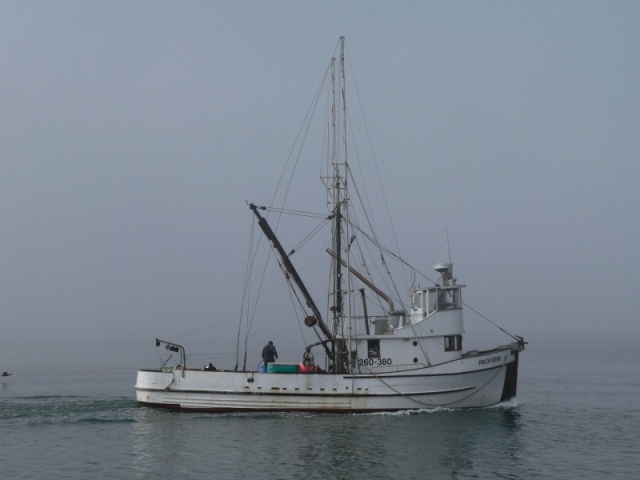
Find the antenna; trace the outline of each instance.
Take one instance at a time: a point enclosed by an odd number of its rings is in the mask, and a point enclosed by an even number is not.
[[[449,259],[449,263],[451,264],[452,262],[450,245],[449,240],[448,233],[448,229],[449,228],[445,227],[445,231],[447,243]]]

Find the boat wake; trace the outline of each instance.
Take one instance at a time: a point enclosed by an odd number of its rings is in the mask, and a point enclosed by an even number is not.
[[[491,406],[482,407],[482,409],[502,409],[507,410],[515,408],[516,408],[520,405],[516,397],[510,399]]]
[[[19,397],[0,403],[0,421],[6,424],[50,425],[55,424],[83,424],[135,422],[136,420],[131,414],[131,409],[139,409],[138,405],[128,397],[105,399],[94,399],[81,396],[33,396],[29,397]]]

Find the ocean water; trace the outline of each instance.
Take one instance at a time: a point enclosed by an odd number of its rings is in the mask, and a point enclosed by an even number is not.
[[[135,366],[123,361],[32,365],[14,369],[13,377],[0,377],[0,479],[193,479],[207,478],[336,479],[369,478],[446,479],[499,478],[522,479],[628,479],[640,477],[640,352],[628,349],[593,349],[578,345],[560,348],[530,346],[521,356],[518,398],[496,407],[473,410],[440,410],[409,413],[346,415],[274,414],[220,415],[179,413],[138,406],[134,400]]]

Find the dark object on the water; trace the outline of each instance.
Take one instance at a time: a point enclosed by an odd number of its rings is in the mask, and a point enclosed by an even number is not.
[[[6,371],[2,373],[2,376],[5,377],[11,376],[12,374]]]
[[[217,370],[215,366],[212,365],[212,363],[210,363],[204,367],[203,370],[208,371],[215,371]]]

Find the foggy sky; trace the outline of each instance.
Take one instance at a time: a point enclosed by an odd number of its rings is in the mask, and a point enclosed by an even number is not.
[[[300,125],[340,35],[345,36],[403,253],[424,271],[448,257],[446,229],[459,282],[466,284],[465,300],[501,326],[535,344],[560,340],[637,338],[640,307],[637,274],[640,269],[640,186],[640,4],[633,2],[118,2],[14,2],[0,2],[0,190],[0,353],[51,345],[74,349],[104,343],[125,349],[150,348],[155,337],[173,340],[198,351],[233,351],[252,219],[245,201],[265,203],[270,199]],[[283,345],[288,337],[263,324],[251,339],[259,348],[270,337]]]

